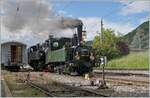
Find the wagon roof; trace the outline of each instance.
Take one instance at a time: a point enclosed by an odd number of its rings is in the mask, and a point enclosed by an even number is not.
[[[5,42],[1,43],[1,45],[10,44],[17,44],[25,46],[27,45],[21,42],[15,41],[7,41],[9,42]]]

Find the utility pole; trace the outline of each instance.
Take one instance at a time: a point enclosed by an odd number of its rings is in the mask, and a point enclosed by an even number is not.
[[[101,60],[102,64],[101,62],[102,68],[102,83],[101,87],[104,88],[108,87],[106,85],[105,79],[105,75],[104,68],[106,64],[106,58],[107,60],[106,56],[102,55]],[[104,40],[104,36],[103,32],[104,34],[103,29],[103,20],[101,18],[101,30],[100,39],[101,37],[100,43],[101,41],[100,46],[101,44],[103,48]]]
[[[103,20],[101,18],[101,33],[100,37],[101,41],[101,45],[103,46]]]

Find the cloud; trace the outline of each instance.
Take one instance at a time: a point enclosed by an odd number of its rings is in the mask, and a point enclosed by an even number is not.
[[[0,39],[7,41],[11,41],[13,40],[22,42],[28,44],[28,46],[30,46],[34,44],[36,44],[40,42],[44,42],[48,37],[47,35],[49,34],[41,33],[39,35],[32,33],[31,32],[31,31],[27,29],[29,28],[27,28],[21,31],[23,33],[10,33],[6,28],[2,26],[2,32],[1,34],[2,38]],[[94,37],[99,33],[96,32],[101,32],[100,30],[101,22],[101,18],[97,17],[80,17],[80,18],[83,22],[85,28],[86,26],[87,36],[87,40],[91,40],[95,38]],[[115,32],[115,33],[119,32],[123,34],[125,34],[131,31],[136,27],[134,26],[129,23],[120,23],[114,22],[116,23],[106,20],[102,21],[104,22],[104,28],[112,28]],[[68,37],[72,36],[72,34],[76,32],[76,29],[64,29],[66,30],[58,31],[56,34],[55,32],[56,36],[56,37],[63,36]]]
[[[1,40],[18,40],[26,42],[29,44],[33,43],[37,41],[38,42],[44,39],[48,38],[49,34],[54,34],[52,35],[61,37],[59,35],[64,36],[62,35],[67,36],[72,34],[72,30],[70,29],[76,28],[74,27],[83,22],[80,21],[80,20],[68,17],[63,16],[57,16],[57,12],[55,12],[52,6],[52,3],[50,3],[46,0],[2,0],[2,2],[0,2],[0,6],[2,6],[2,12],[0,12],[0,16],[2,16],[2,21],[1,23],[3,27],[2,34],[1,34],[3,39]],[[60,11],[62,12],[60,13],[66,13],[64,12]]]
[[[75,29],[69,28],[61,30],[56,29],[58,28],[62,28],[60,22],[61,21],[62,23],[62,16],[61,18],[59,17],[56,18],[52,8],[51,5],[47,5],[47,2],[44,2],[44,0],[42,0],[41,4],[39,4],[38,0],[23,0],[23,3],[20,4],[21,8],[19,9],[19,13],[21,13],[17,15],[16,22],[13,22],[15,18],[14,18],[18,2],[17,2],[13,0],[2,0],[5,1],[1,5],[5,6],[3,10],[3,12],[5,20],[5,26],[3,23],[2,28],[1,39],[4,41],[11,41],[13,40],[22,42],[28,44],[29,46],[35,44],[39,42],[43,42],[46,38],[47,39],[49,34],[56,34],[54,35],[58,37],[62,36],[69,37],[75,32]],[[99,17],[80,17],[80,18],[83,22],[84,26],[86,27],[87,35],[87,40],[91,40],[96,36],[98,31],[100,32],[101,20]],[[125,34],[129,32],[136,27],[134,27],[134,26],[129,23],[121,23],[114,22],[116,23],[106,20],[104,20],[104,27],[107,28],[111,28],[117,32],[121,32],[119,33]],[[67,24],[78,22],[78,21],[66,18],[65,17],[63,21],[63,25],[69,25]],[[61,11],[57,13],[67,14],[66,12],[62,11]],[[40,20],[38,20],[36,15],[40,15],[38,17],[40,17]],[[39,10],[36,9],[39,9],[40,6],[40,12],[39,14]],[[10,32],[12,31],[15,31],[15,33]],[[11,27],[14,26],[16,27]]]
[[[12,33],[7,30],[7,28],[5,28],[2,24],[1,29],[1,42],[4,43],[2,42],[12,41],[16,41],[24,43],[28,45],[29,46],[33,45],[34,44],[38,44],[36,43],[42,42],[46,39],[41,36],[39,36],[35,34],[31,33],[31,31],[30,31],[26,29],[25,29],[21,31],[20,32],[22,33],[17,32],[19,33]]]
[[[85,27],[86,27],[87,35],[87,40],[91,40],[99,33],[97,32],[101,32],[100,28],[101,26],[101,18],[95,17],[88,17],[86,18],[84,17],[79,18],[82,20]],[[124,35],[131,31],[136,27],[130,24],[131,23],[127,23],[115,22],[116,23],[106,20],[103,21],[104,25],[104,28],[110,28],[114,30],[117,35],[118,32]]]
[[[144,21],[145,22],[149,20],[149,16],[145,16],[145,17],[140,19],[140,23],[141,25]]]
[[[124,15],[133,14],[145,12],[148,12],[150,7],[150,1],[148,0],[135,0],[137,1],[134,0],[130,1],[132,0],[128,0],[126,1],[120,1],[120,2],[123,6],[124,7],[120,10],[120,14]]]
[[[125,23],[121,22],[113,22],[106,20],[105,21],[105,27],[107,28],[111,28],[117,33],[118,32],[124,35],[128,33],[134,29],[135,29],[136,26],[135,26],[128,22]]]
[[[37,34],[39,35],[32,33],[33,32],[27,29],[28,28],[21,30],[23,31],[19,31],[22,33],[17,32],[19,33],[12,33],[7,30],[7,28],[5,28],[2,24],[1,31],[1,42],[4,43],[2,42],[12,41],[16,41],[24,43],[28,45],[29,46],[39,43],[41,43],[45,41],[48,37],[49,33],[47,35],[46,32],[41,33]],[[73,34],[75,31],[75,29],[68,29],[70,28],[66,29],[56,32],[53,33],[55,33],[55,37],[59,37],[61,36],[65,37],[69,37],[73,36]]]
[[[47,34],[43,33],[39,33],[39,35],[32,33],[31,32],[31,31],[27,29],[29,28],[27,28],[21,31],[23,33],[10,33],[6,28],[2,26],[2,32],[1,34],[2,38],[1,36],[2,41],[11,41],[13,40],[22,42],[28,44],[28,46],[30,46],[34,44],[36,44],[40,42],[44,42],[44,39],[45,41],[48,37]],[[82,17],[78,18],[81,19],[83,21],[84,27],[83,29],[85,29],[86,26],[87,36],[87,40],[91,40],[95,38],[94,37],[99,33],[96,32],[101,32],[100,30],[101,22],[101,18],[97,17]],[[104,22],[104,28],[112,28],[115,32],[115,33],[119,32],[123,34],[125,34],[131,31],[136,27],[134,26],[129,23],[120,23],[114,22],[116,23],[106,20],[102,21]],[[57,37],[62,36],[68,37],[72,36],[72,34],[76,32],[76,29],[71,29],[67,28],[69,29],[65,29],[61,31],[58,31],[55,36]]]
[[[67,14],[67,12],[62,10],[60,10],[59,9],[58,14],[63,16]]]
[[[96,17],[90,17],[84,18],[86,17],[82,17],[78,19],[81,19],[83,21],[84,27],[82,28],[86,27],[87,35],[87,40],[90,40],[94,38],[100,30],[101,23],[101,19]],[[97,33],[96,34],[96,32],[97,32]]]
[[[73,15],[68,13],[67,12],[63,10],[59,10],[58,13],[59,16],[64,16],[68,17],[73,18]]]

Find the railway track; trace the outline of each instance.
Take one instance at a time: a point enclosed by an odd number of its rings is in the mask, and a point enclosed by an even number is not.
[[[85,97],[103,97],[116,96],[121,96],[122,92],[120,95],[117,94],[119,88],[124,89],[124,87],[126,87],[125,89],[129,89],[130,91],[130,88],[135,90],[138,91],[138,90],[141,91],[141,86],[143,90],[146,90],[148,86],[148,82],[143,80],[137,80],[135,81],[131,79],[121,78],[112,76],[110,77],[106,76],[106,85],[108,82],[108,89],[97,89],[97,87],[96,86],[92,86],[88,83],[90,83],[90,80],[86,80],[86,82],[83,77],[75,77],[64,75],[60,75],[48,73],[45,74],[41,73],[30,73],[30,81],[27,82],[29,86],[30,86],[34,89],[35,88],[41,91],[41,93],[45,93],[47,95],[45,96],[54,97],[80,97],[78,96]],[[16,73],[20,75],[18,75],[18,79],[20,79],[24,81],[26,81],[27,78],[22,78],[28,76],[27,73]],[[100,73],[97,77],[93,76],[93,79],[100,79]],[[118,88],[117,89],[117,90],[114,89]],[[144,78],[146,78],[145,76]],[[125,91],[127,90],[123,90]],[[15,77],[15,74],[14,75]]]
[[[41,86],[36,84],[31,81],[29,81],[28,84],[33,87],[38,89],[50,97],[80,97],[78,96],[86,97],[84,96],[88,97],[86,96],[93,97],[109,97],[109,96],[103,93],[102,95],[102,93],[90,90],[76,87],[71,86],[59,83],[57,83],[57,85],[58,87],[59,88],[61,89],[57,90],[56,91],[55,88],[57,88],[57,87],[55,87],[54,88],[55,89],[50,89],[47,88],[41,85]]]
[[[138,73],[125,73],[115,72],[117,73],[113,72],[106,72],[105,74],[105,78],[106,82],[112,82],[110,83],[114,82],[112,83],[122,84],[131,85],[144,86],[148,86],[149,84],[149,75],[147,74],[140,73],[142,74]],[[102,75],[102,73],[100,72],[95,72],[94,75],[95,78],[101,77]]]
[[[114,82],[113,83],[121,84],[130,85],[143,86],[148,86],[149,84],[149,82],[148,81],[134,80],[124,79],[116,78],[112,78],[108,77],[110,78],[106,78],[106,82],[112,82],[110,83]]]
[[[124,75],[125,76],[134,76],[145,77],[149,77],[149,71],[145,71],[141,70],[137,71],[138,70],[105,70],[105,74],[111,76],[109,75],[113,76],[117,76],[116,75],[120,76]],[[102,71],[100,70],[94,70],[94,74],[102,74]]]
[[[37,89],[41,91],[50,97],[54,97],[56,96],[52,94],[47,90],[49,89],[45,89],[45,88],[35,84],[30,81],[29,83],[28,81],[28,85]]]

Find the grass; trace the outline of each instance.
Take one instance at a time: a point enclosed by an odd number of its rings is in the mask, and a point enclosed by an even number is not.
[[[22,84],[17,84],[17,82],[15,78],[14,80],[14,75],[13,75],[10,73],[6,73],[5,76],[5,80],[11,92],[13,97],[47,97],[47,95],[46,95],[38,90],[38,89],[33,88],[24,83],[18,82]],[[15,93],[12,91],[23,91],[20,93]]]
[[[108,69],[149,69],[149,60],[148,53],[149,55],[148,51],[145,51],[141,52],[132,52],[129,54],[120,58],[114,59],[108,62],[108,63],[105,68]]]
[[[145,51],[143,52],[132,52],[129,54],[120,58],[114,59],[108,62],[108,65],[107,63],[106,68],[115,69],[149,69],[148,53],[148,51]]]

